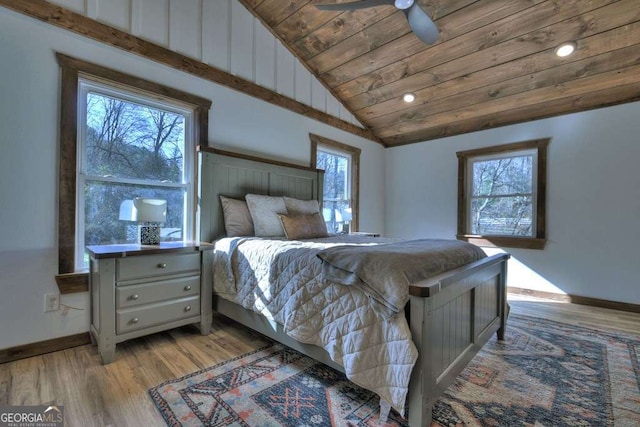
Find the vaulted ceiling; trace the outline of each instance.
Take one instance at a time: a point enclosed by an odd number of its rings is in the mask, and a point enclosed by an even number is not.
[[[346,0],[241,0],[351,111],[368,128],[387,146],[395,146],[640,99],[640,0],[416,0],[433,19],[441,32],[438,41],[432,45],[423,44],[411,31],[404,14],[393,6],[382,6],[346,12],[320,11],[314,4],[340,2]],[[577,52],[562,59],[554,54],[555,48],[564,41],[575,41]],[[400,97],[407,92],[413,92],[418,98],[411,104],[404,103]]]

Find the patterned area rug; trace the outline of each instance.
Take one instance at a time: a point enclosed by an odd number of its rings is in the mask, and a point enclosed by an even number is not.
[[[434,407],[433,426],[640,426],[640,337],[615,333],[607,333],[513,314],[509,320],[506,342],[497,342],[494,337],[473,360]],[[170,426],[378,426],[378,397],[352,384],[340,373],[279,344],[273,344],[264,348],[179,379],[168,381],[148,391],[166,421]],[[407,422],[392,411],[388,421],[389,426],[405,426]]]

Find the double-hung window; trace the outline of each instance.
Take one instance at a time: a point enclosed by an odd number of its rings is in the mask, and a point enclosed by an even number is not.
[[[323,197],[323,216],[329,233],[346,233],[357,230],[358,216],[358,174],[360,149],[353,147],[315,135],[311,134],[312,152],[312,167],[324,170]]]
[[[541,249],[545,242],[545,217],[546,149],[549,140],[545,139],[485,148],[457,153],[459,160],[459,196],[458,237],[475,243]]]
[[[212,101],[182,91],[58,53],[57,59],[62,71],[61,80],[58,237],[59,267],[58,285],[72,288],[82,281],[70,274],[86,271],[88,260],[85,254],[85,245],[137,242],[138,235],[137,224],[125,220],[121,213],[123,203],[137,197],[167,200],[167,215],[162,227],[161,240],[186,240],[195,238],[195,145],[207,145],[208,113]]]
[[[192,217],[189,213],[189,207],[193,206],[193,173],[195,149],[193,108],[171,100],[155,97],[82,76],[79,81],[78,110],[79,114],[77,186],[78,215],[76,265],[89,265],[83,248],[87,245],[136,242],[137,234],[136,225],[119,218],[121,204],[136,197],[167,200],[167,216],[162,228],[161,241],[193,239]]]

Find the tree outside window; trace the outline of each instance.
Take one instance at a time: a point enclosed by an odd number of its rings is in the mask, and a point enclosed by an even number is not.
[[[470,234],[487,235],[526,236],[532,237],[534,233],[534,211],[533,186],[535,182],[532,175],[534,159],[534,154],[521,153],[513,157],[483,160],[475,160],[471,161],[472,193],[470,199]]]
[[[84,208],[79,214],[80,224],[78,236],[78,247],[83,248],[88,245],[137,242],[137,225],[119,219],[120,204],[135,197],[154,198],[167,200],[167,222],[162,226],[163,234],[161,240],[180,240],[189,237],[186,210],[192,192],[188,185],[192,181],[189,155],[194,149],[194,141],[190,136],[192,127],[192,111],[166,102],[161,102],[86,79],[81,79],[79,85],[79,110],[83,119],[80,134],[80,164],[78,176],[78,200]],[[81,249],[77,263],[87,264],[86,257]]]
[[[541,249],[544,245],[546,237],[545,227],[546,159],[546,148],[549,140],[545,139],[485,148],[457,153],[459,162],[458,238],[485,245],[520,247]]]
[[[360,149],[310,133],[311,147],[311,166],[325,171],[323,189],[323,214],[329,233],[340,233],[358,231],[359,161]]]
[[[324,177],[323,214],[329,232],[334,233],[349,232],[350,223],[352,219],[352,212],[349,194],[349,180],[350,158],[344,155],[331,153],[320,149],[317,154],[317,163],[316,167],[325,171]]]

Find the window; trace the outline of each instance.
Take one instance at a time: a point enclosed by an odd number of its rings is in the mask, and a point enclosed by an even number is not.
[[[78,111],[80,116],[79,127],[77,184],[78,216],[76,254],[76,265],[88,267],[88,259],[84,250],[84,246],[117,243],[135,243],[137,239],[137,225],[119,219],[120,204],[135,197],[162,199],[167,201],[167,218],[162,227],[161,240],[193,240],[191,218],[188,207],[193,206],[193,170],[195,150],[193,135],[193,108],[169,100],[153,98],[81,76],[79,80]]]
[[[323,215],[329,231],[333,233],[342,232],[349,232],[350,224],[352,220],[352,212],[350,196],[350,185],[349,185],[351,157],[343,154],[332,151],[319,148],[317,154],[317,162],[316,167],[325,171],[323,189]]]
[[[358,201],[359,161],[360,149],[353,147],[316,135],[310,134],[312,150],[312,167],[325,170],[323,189],[323,214],[329,233],[335,233],[358,231]]]
[[[456,153],[459,160],[458,232],[458,238],[478,244],[537,249],[543,249],[546,239],[545,221],[546,165],[546,150],[549,140],[544,139],[484,148]]]
[[[137,241],[137,226],[118,219],[121,202],[137,197],[167,199],[167,220],[162,227],[164,240],[187,240],[195,237],[195,145],[206,145],[208,117],[210,101],[167,87],[59,54],[57,58],[62,70],[60,147],[59,246],[59,274],[87,269],[88,261],[83,249],[88,245],[133,242]]]

